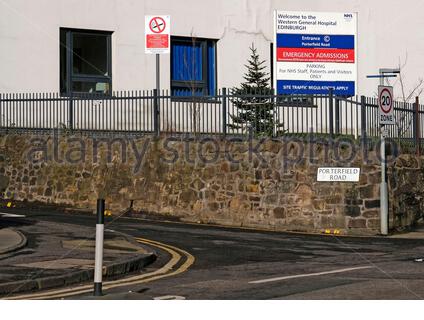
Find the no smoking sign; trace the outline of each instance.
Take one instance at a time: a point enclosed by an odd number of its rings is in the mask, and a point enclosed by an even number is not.
[[[154,33],[159,34],[164,32],[166,27],[166,23],[164,19],[161,17],[152,17],[154,18],[150,19],[149,25],[149,29]]]
[[[396,124],[394,114],[393,90],[393,87],[389,86],[378,86],[378,97],[379,117],[379,121],[380,125],[392,125]]]
[[[160,54],[169,53],[170,49],[170,16],[163,16],[165,15],[158,16],[154,16],[150,15],[145,17],[145,52],[149,54]]]

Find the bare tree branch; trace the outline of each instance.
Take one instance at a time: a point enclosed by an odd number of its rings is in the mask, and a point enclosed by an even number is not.
[[[408,89],[405,83],[406,75],[405,71],[408,60],[408,52],[406,52],[402,62],[401,57],[399,57],[398,67],[400,71],[396,81],[393,82],[393,85],[399,84],[400,89],[401,93],[401,100],[405,105],[406,108],[410,103],[410,100],[417,96],[420,96],[424,91],[424,79],[420,77],[412,89]],[[406,111],[402,111],[400,117],[396,118],[396,123],[398,131],[398,140],[402,137],[408,132],[412,125],[413,119],[413,113]],[[387,78],[387,83],[390,84],[390,82]]]

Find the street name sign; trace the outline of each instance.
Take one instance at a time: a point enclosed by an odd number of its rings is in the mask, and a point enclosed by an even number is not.
[[[275,11],[274,24],[274,71],[275,75],[274,86],[279,94],[328,94],[329,89],[333,89],[334,95],[352,96],[356,94],[357,72],[357,13],[314,12],[294,11]]]
[[[171,30],[170,21],[170,15],[146,15],[145,18],[145,53],[150,54],[166,54],[170,52],[170,34]]]
[[[317,181],[320,182],[359,182],[360,168],[354,168],[334,167],[324,167],[318,168],[317,175]]]
[[[389,86],[378,86],[378,93],[379,121],[380,125],[392,125],[396,124],[394,114],[393,90],[393,87]]]

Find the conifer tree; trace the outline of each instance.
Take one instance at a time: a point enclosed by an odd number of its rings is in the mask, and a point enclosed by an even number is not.
[[[240,88],[233,88],[231,92],[233,96],[232,101],[233,105],[237,108],[233,115],[231,115],[232,123],[228,125],[232,129],[250,129],[255,136],[264,135],[269,136],[273,135],[275,125],[274,116],[274,105],[271,98],[272,90],[269,84],[270,78],[269,73],[265,71],[265,60],[261,61],[253,42],[250,48],[251,54],[247,64],[244,66],[248,69],[243,77],[245,82],[241,83]]]

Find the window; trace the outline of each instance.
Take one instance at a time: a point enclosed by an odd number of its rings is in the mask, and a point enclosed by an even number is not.
[[[173,96],[179,96],[183,97],[194,96],[214,95],[216,92],[216,40],[181,37],[171,37],[171,91]]]
[[[112,82],[111,67],[111,32],[93,31],[70,29],[60,28],[60,88],[61,94],[68,95],[71,93],[89,93],[110,94]]]

